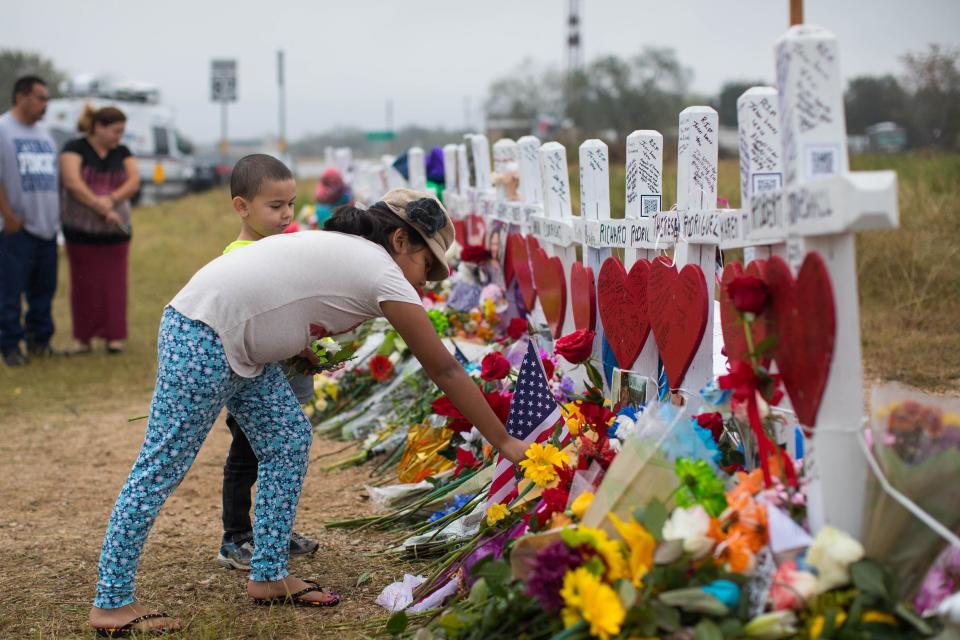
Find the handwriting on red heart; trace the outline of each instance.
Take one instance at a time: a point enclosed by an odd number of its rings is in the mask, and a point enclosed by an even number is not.
[[[563,325],[566,308],[566,285],[563,266],[561,260],[556,256],[548,256],[545,250],[538,246],[533,250],[532,261],[538,299],[554,338],[559,338],[562,334]]]
[[[778,338],[774,354],[777,367],[800,423],[809,428],[814,427],[832,363],[836,333],[836,314],[833,290],[828,270],[819,253],[811,252],[806,255],[795,280],[786,262],[775,256],[768,261],[765,274],[771,297],[772,324]],[[851,398],[850,402],[861,402],[861,398]]]
[[[573,318],[576,329],[584,329],[595,332],[596,324],[597,290],[592,268],[576,261],[571,267],[570,292]]]
[[[683,380],[704,335],[708,318],[708,292],[704,274],[698,265],[688,264],[678,271],[668,258],[661,256],[652,261],[647,290],[647,301],[651,327],[667,376],[670,389],[680,389]]]
[[[520,234],[509,234],[507,242],[507,252],[510,256],[510,263],[527,311],[531,311],[535,306],[536,294],[531,266],[526,243]]]
[[[642,259],[635,262],[628,274],[619,259],[615,256],[606,259],[601,267],[598,279],[598,290],[601,320],[605,335],[612,349],[619,367],[625,369],[630,369],[640,354],[649,335],[651,326],[648,310],[647,291],[650,268],[649,261]]]
[[[766,261],[760,259],[749,262],[745,271],[739,262],[733,262],[726,265],[723,271],[719,300],[721,323],[726,353],[730,361],[749,360],[749,354],[743,322],[728,293],[729,283],[735,278],[745,274],[766,281],[764,276]],[[753,321],[751,327],[752,340],[755,348],[770,334],[770,313],[764,312]],[[759,361],[765,367],[769,367],[772,356],[769,350]]]

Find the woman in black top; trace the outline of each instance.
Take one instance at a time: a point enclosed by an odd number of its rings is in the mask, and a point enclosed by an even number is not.
[[[120,143],[126,124],[126,116],[116,107],[93,108],[87,105],[77,127],[86,136],[69,141],[64,147],[60,161],[62,192],[62,225],[71,272],[71,306],[74,337],[78,343],[76,353],[90,352],[92,338],[104,338],[109,353],[120,353],[127,335],[127,260],[132,230],[130,198],[139,190],[139,175],[136,162],[128,148]]]

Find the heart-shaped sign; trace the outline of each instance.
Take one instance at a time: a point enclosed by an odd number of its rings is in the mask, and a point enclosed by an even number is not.
[[[796,280],[791,274],[787,263],[775,256],[768,261],[765,274],[771,297],[772,323],[778,339],[774,354],[777,367],[800,423],[806,427],[814,426],[829,374],[834,350],[836,333],[836,313],[832,284],[826,266],[818,253],[812,252],[806,254]],[[850,402],[861,402],[860,398],[851,398]]]
[[[704,335],[708,318],[708,292],[704,274],[698,265],[688,264],[678,271],[668,258],[660,255],[651,264],[647,290],[648,311],[652,330],[667,376],[670,389],[680,389],[683,380]]]
[[[644,259],[636,261],[628,274],[619,259],[614,256],[605,260],[601,267],[598,279],[598,290],[601,321],[605,334],[620,368],[630,369],[640,354],[649,335],[650,327],[647,299],[647,289],[650,270],[650,262]]]
[[[529,311],[534,308],[536,294],[531,266],[526,243],[523,237],[517,234],[509,234],[507,242],[507,252],[510,257],[510,261],[525,307]]]
[[[728,286],[735,278],[744,275],[753,276],[765,281],[766,261],[758,259],[749,262],[745,271],[739,262],[729,263],[724,267],[719,298],[720,314],[725,350],[730,361],[749,360],[749,351],[743,322],[728,293]],[[755,349],[770,333],[770,313],[766,312],[759,315],[751,324],[751,336]],[[761,358],[760,363],[768,368],[772,357],[770,351]]]
[[[532,254],[532,260],[538,299],[554,338],[559,338],[562,334],[563,325],[566,308],[566,285],[563,266],[561,260],[556,256],[548,256],[545,250],[537,245]]]
[[[575,328],[595,331],[596,325],[596,310],[597,302],[596,285],[592,268],[576,261],[571,267],[570,286],[570,293],[573,317]]]

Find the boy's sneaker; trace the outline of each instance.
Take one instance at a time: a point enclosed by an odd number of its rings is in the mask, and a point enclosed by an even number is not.
[[[224,537],[217,559],[217,563],[227,568],[249,571],[254,548],[252,532],[229,539]],[[316,552],[319,547],[319,543],[293,531],[291,535],[289,550],[291,555],[307,555]]]
[[[226,568],[230,568],[245,571],[250,571],[250,564],[254,550],[252,533],[229,540],[225,537],[222,542],[219,553],[216,560],[218,564]]]
[[[290,541],[290,555],[307,555],[316,552],[319,547],[319,543],[318,542],[292,531]]]
[[[3,360],[7,367],[13,367],[22,366],[29,363],[29,358],[22,353],[18,346],[12,350],[3,354]]]

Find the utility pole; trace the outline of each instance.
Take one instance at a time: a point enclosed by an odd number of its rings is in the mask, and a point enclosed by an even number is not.
[[[394,132],[393,125],[393,99],[388,97],[385,107],[385,130],[388,134],[387,145],[387,153],[392,154],[393,148],[393,136]]]
[[[569,76],[583,67],[583,55],[581,33],[581,25],[580,0],[569,0],[567,47],[567,72]]]
[[[278,102],[278,140],[277,142],[279,154],[284,155],[287,150],[286,127],[286,117],[285,108],[286,104],[285,93],[285,63],[283,50],[277,50],[277,57]]]
[[[793,26],[803,24],[804,20],[803,13],[803,0],[790,0],[790,26]]]

